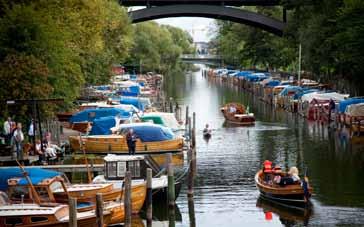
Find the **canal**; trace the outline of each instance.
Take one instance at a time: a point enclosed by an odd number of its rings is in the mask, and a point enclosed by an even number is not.
[[[202,77],[201,71],[179,76],[168,79],[166,91],[168,97],[173,97],[180,105],[188,105],[191,111],[196,112],[197,126],[197,175],[195,184],[194,205],[195,226],[274,226],[335,225],[358,226],[364,225],[364,151],[337,139],[336,133],[329,133],[326,127],[315,123],[309,123],[301,118],[282,111],[275,111],[250,94],[229,85]],[[314,192],[312,199],[313,205],[312,211],[298,211],[277,206],[259,199],[259,193],[255,186],[254,176],[265,159],[272,160],[285,168],[296,165],[300,170],[307,169]],[[223,116],[218,109],[228,102],[240,102],[249,107],[256,116],[257,121],[255,127],[230,127],[225,125]],[[176,226],[190,226],[190,216],[186,188],[184,188],[176,201],[183,220],[177,221]],[[208,142],[202,138],[202,129],[207,122],[213,130],[212,137]]]

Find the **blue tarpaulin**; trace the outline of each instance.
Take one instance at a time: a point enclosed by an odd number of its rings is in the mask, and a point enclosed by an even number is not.
[[[134,106],[140,110],[144,111],[145,108],[150,105],[150,101],[148,101],[148,100],[135,97],[120,97],[120,103],[123,104],[129,104]]]
[[[306,94],[321,91],[318,89],[303,89],[302,91],[297,93],[294,95],[294,99],[299,99],[304,95]]]
[[[131,113],[118,108],[94,108],[92,109],[87,109],[77,113],[72,116],[70,120],[71,123],[78,122],[87,122],[85,121],[91,122],[98,118],[111,116],[116,117],[114,116],[119,115],[122,117],[130,117]]]
[[[125,91],[125,89],[120,92],[121,95],[126,96],[134,96],[134,97],[139,95],[140,93],[140,86],[132,86],[128,87]]]
[[[267,76],[263,73],[252,73],[254,74],[250,74],[245,77],[245,79],[252,82],[256,82],[261,81],[268,78],[268,76]]]
[[[272,80],[268,82],[268,84],[267,82],[265,86],[268,87],[274,87],[280,85],[280,81],[278,80]]]
[[[252,71],[242,71],[237,73],[233,76],[238,77],[245,77],[255,72]]]
[[[0,190],[2,191],[6,191],[8,187],[8,180],[12,178],[21,178],[17,185],[28,185],[28,181],[25,179],[23,174],[20,168],[5,168],[0,170]],[[61,175],[61,173],[55,171],[47,170],[39,168],[24,168],[27,173],[32,183],[32,184],[36,185],[46,179]]]
[[[110,90],[111,87],[108,85],[101,85],[99,86],[95,86],[93,87],[97,90],[105,91],[106,90]]]
[[[159,125],[148,123],[136,123],[134,124],[123,124],[121,125],[121,129],[122,133],[126,133],[130,128],[132,128],[139,139],[143,142],[147,142],[162,141],[174,139],[174,133],[169,128]]]
[[[116,124],[115,117],[110,116],[108,117],[102,117],[93,121],[92,128],[90,132],[90,135],[110,135],[111,133],[110,128],[114,127]]]
[[[349,98],[345,100],[339,102],[339,111],[340,113],[344,113],[346,109],[346,107],[353,104],[364,103],[364,98]]]
[[[290,93],[292,92],[297,93],[299,93],[303,91],[303,88],[302,88],[298,86],[288,86],[284,88],[279,94],[281,96],[286,96]]]

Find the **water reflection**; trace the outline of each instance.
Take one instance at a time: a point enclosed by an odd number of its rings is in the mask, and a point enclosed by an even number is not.
[[[167,93],[182,105],[189,105],[191,112],[196,112],[197,128],[197,175],[195,185],[194,205],[196,226],[263,226],[279,226],[286,225],[276,218],[267,223],[262,215],[262,209],[256,207],[257,199],[259,195],[254,182],[254,176],[264,160],[269,159],[287,169],[291,166],[298,166],[302,172],[307,167],[310,179],[310,183],[314,189],[313,202],[315,211],[309,218],[309,225],[325,225],[329,216],[329,223],[333,225],[339,224],[358,225],[364,223],[363,209],[364,205],[364,191],[362,187],[364,183],[364,154],[356,145],[341,143],[349,137],[341,135],[321,124],[307,122],[302,118],[283,111],[275,111],[271,106],[267,105],[251,94],[220,82],[201,77],[201,71],[191,75],[180,76],[177,83],[172,86]],[[255,115],[257,121],[254,127],[225,127],[223,116],[220,112],[220,107],[228,102],[240,102],[249,107]],[[177,201],[182,214],[182,222],[177,222],[176,226],[190,226],[187,191],[183,189]],[[203,139],[202,130],[207,122],[213,130],[212,136],[208,143]],[[294,225],[303,225],[306,221],[297,219]]]
[[[282,204],[276,203],[265,199],[261,197],[257,198],[257,202],[256,206],[262,209],[262,213],[264,214],[266,222],[267,221],[272,221],[273,217],[272,213],[276,214],[275,215],[280,221],[283,225],[290,226],[296,225],[300,223],[301,223],[305,226],[307,226],[309,222],[310,216],[312,215],[313,211],[312,207],[306,208],[287,207]]]

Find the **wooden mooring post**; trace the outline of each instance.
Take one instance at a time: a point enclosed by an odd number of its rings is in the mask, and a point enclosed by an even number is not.
[[[69,200],[69,227],[77,227],[77,200],[76,198],[70,197]]]
[[[174,112],[173,109],[173,99],[171,96],[169,100],[169,106],[171,114],[172,113]]]
[[[185,136],[187,136],[188,127],[188,123],[190,122],[188,122],[189,114],[189,108],[190,107],[186,106],[185,117]]]
[[[131,173],[130,171],[126,171],[124,181],[125,186],[124,189],[124,203],[125,217],[124,226],[127,227],[131,227],[132,206],[131,201]]]
[[[168,165],[167,169],[168,175],[168,202],[170,207],[174,207],[175,203],[175,187],[174,172],[172,160],[172,155],[173,154],[169,153],[167,155],[167,161]]]
[[[147,214],[147,227],[151,227],[152,225],[152,170],[151,168],[147,168],[146,177],[147,175],[147,196],[146,200]]]
[[[97,193],[96,196],[96,217],[97,225],[98,227],[102,227],[104,226],[103,213],[104,213],[103,210],[103,200],[102,193]]]

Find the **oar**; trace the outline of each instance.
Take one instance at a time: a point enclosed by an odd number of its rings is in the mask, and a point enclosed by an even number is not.
[[[37,192],[36,191],[32,183],[30,178],[29,178],[28,174],[23,167],[19,162],[17,159],[16,161],[24,176],[28,182],[28,183],[30,186],[31,191],[35,201],[38,204],[40,204],[40,199]]]
[[[86,154],[85,147],[82,140],[81,133],[80,134],[80,149],[82,150],[85,161],[85,163],[87,171],[88,179],[88,183],[91,183],[92,181],[91,173],[89,168],[88,161]]]

